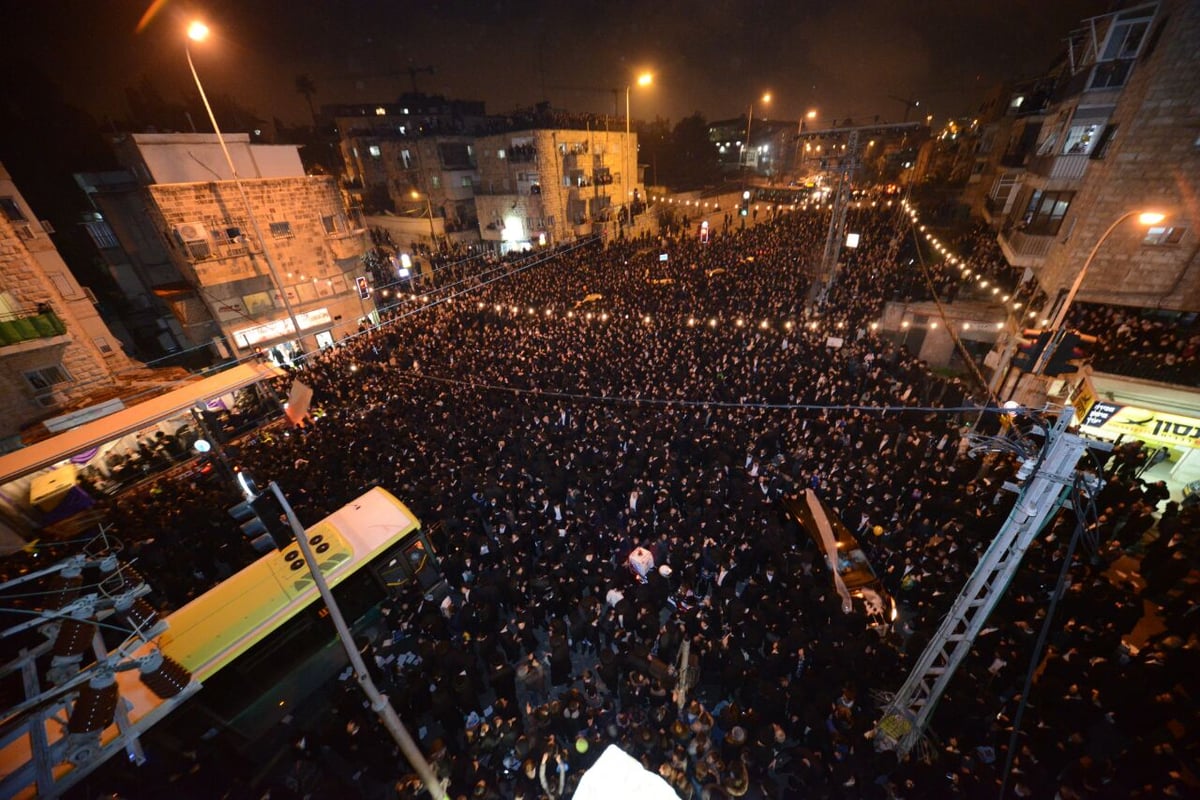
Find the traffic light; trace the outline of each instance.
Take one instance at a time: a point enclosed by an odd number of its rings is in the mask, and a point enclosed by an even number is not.
[[[1068,331],[1063,336],[1057,347],[1052,351],[1043,370],[1043,374],[1054,377],[1076,373],[1083,362],[1091,356],[1092,350],[1097,341],[1097,337],[1080,333],[1076,331]]]
[[[1026,329],[1022,331],[1018,346],[1011,363],[1013,367],[1026,371],[1032,371],[1042,353],[1052,337],[1052,332],[1038,329]]]
[[[751,196],[751,192],[749,190],[745,190],[742,195],[742,199],[739,213],[742,216],[747,216],[749,212],[749,205]]]
[[[237,504],[228,509],[228,513],[239,523],[241,531],[256,552],[264,554],[274,549],[281,549],[295,539],[285,514],[273,492],[268,489],[249,500]]]

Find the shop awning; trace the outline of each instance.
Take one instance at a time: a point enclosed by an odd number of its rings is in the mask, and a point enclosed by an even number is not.
[[[58,463],[79,453],[151,426],[157,422],[176,415],[207,400],[283,374],[272,363],[244,363],[212,376],[183,385],[177,389],[124,409],[0,457],[0,484],[4,484],[33,472]]]

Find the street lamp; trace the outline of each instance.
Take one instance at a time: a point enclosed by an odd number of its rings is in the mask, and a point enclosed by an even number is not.
[[[754,109],[754,103],[751,103],[749,107],[745,144],[744,142],[741,153],[743,164],[746,161],[745,154],[750,144],[751,129]],[[761,102],[765,105],[770,104],[772,97],[768,91],[762,95]]]
[[[627,84],[625,88],[626,122],[626,139],[623,147],[627,151],[625,169],[626,181],[631,181],[632,187],[636,188],[636,151],[631,142],[631,120],[630,105],[631,85]],[[636,83],[639,87],[646,87],[651,85],[653,81],[653,75],[647,71],[637,76]],[[626,203],[630,202],[628,198],[632,195],[633,188],[626,188]],[[634,161],[630,170],[629,153],[632,152]],[[632,213],[628,219],[632,224]]]
[[[240,195],[249,222],[255,236],[258,240],[266,263],[271,281],[282,299],[296,337],[303,343],[302,332],[290,301],[282,286],[276,266],[251,205],[249,198],[241,181],[195,67],[190,50],[190,41],[202,42],[209,36],[209,27],[201,21],[194,21],[188,27],[185,42],[185,53],[190,70],[226,161],[234,183]]]
[[[434,226],[432,209],[429,194],[425,192],[424,196],[427,208],[431,241],[431,246],[441,250],[437,243]],[[410,190],[410,197],[415,200],[421,199],[421,194],[416,189]]]
[[[1094,258],[1101,246],[1121,223],[1132,216],[1137,215],[1139,224],[1145,227],[1153,226],[1163,221],[1165,217],[1164,213],[1137,210],[1124,213],[1112,222],[1093,247],[1076,277],[1054,319],[1051,329],[1056,330],[1060,329],[1066,318],[1072,303]]]

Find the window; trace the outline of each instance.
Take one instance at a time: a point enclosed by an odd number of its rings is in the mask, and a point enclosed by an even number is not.
[[[265,291],[244,295],[242,299],[247,315],[255,316],[261,313],[271,311],[274,307],[270,292]]]
[[[294,236],[289,221],[281,221],[279,222],[270,222],[269,226],[271,234],[274,238],[290,238]]]
[[[1025,233],[1033,235],[1054,235],[1058,233],[1071,202],[1074,192],[1067,191],[1053,192],[1043,192],[1039,190],[1034,192],[1025,215]]]
[[[1093,122],[1073,125],[1069,128],[1063,144],[1062,154],[1086,155],[1091,153],[1098,139],[1101,128],[1100,123]]]
[[[462,176],[460,185],[464,188],[471,188],[473,185],[472,176]]]
[[[0,197],[0,209],[8,220],[16,222],[27,221],[26,217],[13,197]]]
[[[1104,47],[1097,61],[1136,58],[1148,29],[1154,13],[1154,6],[1145,6],[1120,13],[1112,24]]]
[[[407,149],[401,150],[400,159],[404,169],[412,169],[412,158],[411,151]]]
[[[431,175],[430,178],[431,188],[436,189],[441,188],[441,177],[438,175]]]
[[[55,365],[25,372],[24,376],[32,388],[39,393],[49,391],[53,386],[71,381],[71,377],[61,365]]]
[[[1153,226],[1148,229],[1145,237],[1143,243],[1149,245],[1175,245],[1179,244],[1187,228],[1164,226]]]
[[[322,215],[321,220],[322,224],[327,235],[333,235],[339,232],[338,220],[336,215]]]
[[[377,158],[381,157],[381,149],[379,145],[368,145],[368,152],[371,157]]]
[[[1117,122],[1106,125],[1097,138],[1096,143],[1091,152],[1090,157],[1095,160],[1104,159],[1115,138],[1118,126]]]
[[[104,355],[108,355],[114,352],[112,348],[105,337],[95,337],[93,341],[98,350]]]
[[[497,158],[501,160],[506,159],[506,152],[503,148],[497,149]]]

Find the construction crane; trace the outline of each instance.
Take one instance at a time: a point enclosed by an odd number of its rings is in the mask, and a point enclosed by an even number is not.
[[[901,103],[904,105],[904,111],[903,122],[908,122],[910,111],[920,106],[920,100],[913,98],[906,98],[896,95],[889,95],[888,97]]]
[[[372,73],[356,73],[333,76],[330,80],[351,80],[358,81],[368,78],[391,78],[403,75],[408,75],[411,83],[413,94],[420,94],[417,79],[417,75],[426,74],[432,75],[437,72],[432,65],[418,66],[411,63],[404,68]]]
[[[1047,432],[1044,445],[1036,452],[1027,440],[975,436],[972,452],[1004,450],[1022,455],[1025,463],[1017,478],[1029,471],[1012,511],[899,690],[887,702],[873,734],[877,750],[893,750],[903,759],[923,738],[941,696],[1016,573],[1029,546],[1067,500],[1075,485],[1076,465],[1086,449],[1111,450],[1109,443],[1085,439],[1066,430],[1073,416],[1069,407]]]
[[[578,86],[556,85],[543,86],[544,90],[596,93],[606,93],[611,92],[613,96],[614,109],[613,113],[615,117],[619,117],[619,97],[623,89],[618,87]]]

